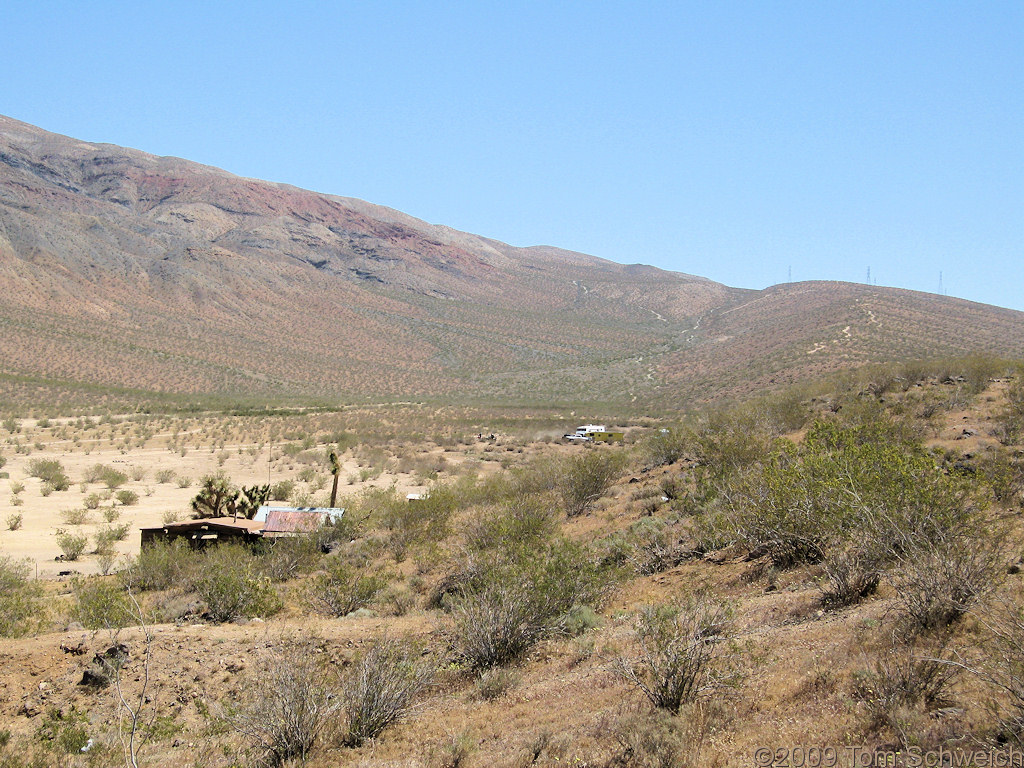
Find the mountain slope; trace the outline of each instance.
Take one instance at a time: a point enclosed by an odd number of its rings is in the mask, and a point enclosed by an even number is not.
[[[438,396],[446,399],[537,402],[674,400],[680,394],[702,397],[892,354],[926,355],[975,345],[1001,355],[1024,350],[1024,315],[940,297],[837,284],[801,284],[756,292],[730,288],[703,278],[637,265],[623,265],[550,247],[520,248],[422,221],[378,205],[235,176],[207,166],[109,145],[81,142],[0,116],[0,307],[0,371],[10,383],[61,381],[103,388],[295,401]],[[840,345],[825,344],[809,361],[800,351],[833,334],[839,317],[860,316],[850,301],[870,290],[872,312],[886,319]],[[957,344],[942,342],[966,311],[972,326]],[[918,329],[907,337],[903,320]]]

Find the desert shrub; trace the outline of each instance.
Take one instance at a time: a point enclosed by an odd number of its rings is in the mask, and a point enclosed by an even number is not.
[[[109,529],[103,529],[98,531],[94,534],[95,550],[96,554],[108,554],[114,552],[114,545],[117,540]]]
[[[517,672],[504,668],[490,668],[482,671],[478,677],[474,687],[477,696],[486,701],[495,701],[517,685],[520,680],[520,676]]]
[[[111,506],[103,510],[102,515],[104,519],[107,523],[112,523],[117,521],[121,517],[121,512],[117,507]]]
[[[35,738],[39,741],[53,749],[57,754],[72,755],[81,752],[89,740],[88,731],[89,721],[88,714],[78,710],[74,705],[65,709],[59,708],[53,708],[47,711],[36,730]]]
[[[640,451],[648,463],[658,466],[673,464],[685,455],[688,445],[688,437],[686,431],[682,429],[674,428],[669,430],[660,431],[643,439],[640,444]]]
[[[761,460],[772,451],[773,433],[761,414],[753,409],[738,409],[731,411],[714,412],[704,417],[694,426],[687,430],[686,440],[698,466],[706,476],[717,479],[725,478]]]
[[[1024,488],[1024,464],[1010,456],[1006,450],[991,450],[985,452],[977,462],[976,469],[981,478],[991,491],[993,499],[999,504],[1009,506],[1020,499]]]
[[[121,489],[116,492],[115,497],[120,504],[127,506],[137,504],[139,498],[138,494],[134,491],[126,489]]]
[[[194,590],[207,606],[207,613],[212,621],[223,622],[252,617],[264,617],[276,613],[284,606],[269,579],[261,574],[255,557],[245,548],[235,545],[222,544],[207,550],[203,553],[199,574],[194,583]]]
[[[995,735],[997,742],[1008,743],[1024,748],[1024,609],[1018,603],[1001,599],[985,610],[981,618],[986,634],[982,642],[982,658],[979,665],[969,670],[986,684],[992,692],[990,707],[997,729]]]
[[[600,604],[613,582],[612,572],[599,566],[589,552],[571,542],[557,541],[541,547],[530,545],[482,555],[481,562],[474,563],[448,600],[451,617],[445,634],[456,653],[474,668],[479,669],[506,664],[515,660],[541,639],[552,634],[565,633],[571,610],[576,606]]]
[[[1006,392],[1006,406],[999,423],[999,430],[1002,441],[1007,444],[1012,444],[1020,439],[1024,432],[1024,368],[1019,368],[1014,379],[1008,386]]]
[[[542,497],[519,495],[507,501],[497,508],[492,508],[470,521],[464,535],[470,549],[481,551],[505,546],[507,542],[532,543],[542,543],[551,539],[557,528],[557,522],[549,504]]]
[[[128,475],[108,465],[100,464],[96,464],[86,470],[84,478],[87,482],[94,483],[101,483],[107,486],[108,489],[115,490],[124,484],[128,479]]]
[[[799,447],[784,442],[762,463],[739,475],[721,489],[719,502],[723,515],[714,524],[729,526],[733,535],[752,549],[766,553],[778,567],[822,560],[827,554],[851,543],[860,549],[858,568],[872,570],[863,557],[875,555],[879,569],[919,542],[935,540],[949,527],[968,525],[974,516],[970,486],[962,479],[942,474],[931,457],[917,445],[902,441],[898,425],[881,421],[849,428],[828,422],[815,422]]]
[[[83,501],[84,508],[88,510],[94,510],[98,508],[101,502],[101,499],[99,495],[95,493],[89,493]]]
[[[376,641],[367,652],[355,661],[343,678],[341,699],[345,720],[343,741],[347,746],[356,747],[377,736],[386,728],[407,716],[411,711],[416,697],[432,680],[434,669],[414,646],[395,640],[385,638]]]
[[[24,499],[19,496],[15,495],[10,498],[9,503],[10,505],[15,507],[24,505]]]
[[[97,579],[85,580],[77,579],[71,584],[74,601],[71,611],[72,619],[79,622],[88,629],[117,629],[129,624],[134,614],[133,607],[122,584],[105,579]]]
[[[822,565],[827,580],[822,588],[822,605],[827,608],[837,608],[853,604],[870,595],[875,593],[883,575],[882,564],[886,561],[875,548],[876,542],[870,541],[864,543],[830,549],[823,558]]]
[[[9,530],[14,531],[18,530],[22,527],[23,521],[23,515],[20,513],[16,513],[9,515],[6,519],[7,525]]]
[[[661,520],[645,516],[625,530],[612,535],[603,542],[606,560],[617,565],[627,565],[640,575],[649,575],[670,569],[693,557],[694,551],[688,535],[679,524],[666,524]]]
[[[608,728],[615,745],[615,750],[608,764],[609,768],[681,768],[696,765],[699,749],[694,749],[694,740],[688,728],[689,719],[675,718],[660,709],[653,712],[630,713],[616,719]]]
[[[174,469],[158,469],[154,476],[157,483],[162,484],[167,484],[172,482],[175,480],[176,474]]]
[[[22,493],[25,489],[24,483],[16,481],[12,481],[10,484],[10,489],[12,494],[16,496]]]
[[[64,559],[68,561],[76,561],[82,554],[85,550],[88,544],[88,537],[84,535],[79,535],[71,534],[63,529],[57,529],[55,536],[58,546],[62,550]]]
[[[141,549],[138,556],[130,563],[125,573],[125,577],[137,590],[164,590],[176,587],[186,590],[190,590],[198,576],[202,561],[202,555],[190,549],[184,541],[179,539],[171,542],[155,542]]]
[[[984,597],[997,587],[1005,573],[1005,554],[1000,535],[954,527],[934,534],[931,540],[923,540],[900,554],[898,567],[894,569],[895,603],[913,632],[941,629],[957,621]]]
[[[439,485],[430,489],[424,498],[416,501],[405,501],[392,492],[379,508],[380,519],[388,531],[387,546],[397,562],[403,561],[412,547],[438,541],[447,535],[449,522],[452,512],[459,506],[460,498],[455,489],[445,485]]]
[[[190,487],[192,484],[192,480],[190,477],[183,475],[179,475],[175,480],[177,487],[182,489]]]
[[[336,557],[326,559],[324,570],[311,581],[307,593],[307,599],[316,610],[331,616],[345,616],[354,611],[371,603],[387,584],[386,576],[374,573],[363,573]]]
[[[907,716],[915,710],[924,713],[952,705],[951,686],[963,669],[955,660],[946,654],[944,637],[927,645],[893,643],[891,647],[877,656],[869,668],[861,670],[855,678],[855,695],[866,703],[872,727],[887,726],[894,731],[904,747],[916,741],[915,734],[908,732],[908,726],[913,726],[914,718]]]
[[[635,628],[637,652],[633,657],[620,656],[615,663],[616,672],[643,693],[655,707],[677,714],[682,706],[725,686],[734,677],[725,662],[730,632],[730,613],[724,605],[702,595],[683,605],[662,605],[645,608],[639,615]]]
[[[90,522],[91,518],[90,511],[83,508],[73,508],[60,511],[60,517],[66,524],[78,526],[83,525]]]
[[[292,765],[293,761],[304,762],[329,741],[336,724],[336,717],[343,703],[338,694],[338,688],[310,648],[292,646],[261,661],[246,690],[248,695],[239,705],[229,710],[223,718],[247,743],[247,748],[264,765],[273,766]]]
[[[283,480],[271,485],[270,498],[276,501],[288,501],[294,492],[296,483],[291,480]]]
[[[274,539],[270,541],[264,541],[258,551],[260,572],[274,581],[284,581],[315,569],[322,557],[321,537],[316,533]]]
[[[28,561],[21,562],[14,560],[7,556],[0,556],[0,637],[19,637],[35,631],[40,625],[41,612],[40,608],[43,591],[39,583],[31,579],[31,567]]]
[[[588,511],[599,498],[604,495],[624,465],[622,453],[604,450],[595,449],[586,451],[565,461],[562,465],[557,487],[566,515],[571,518],[581,515]]]
[[[44,485],[48,484],[52,490],[65,491],[70,487],[70,481],[66,475],[62,464],[59,460],[37,458],[29,461],[28,470],[29,476],[38,478],[43,481]]]

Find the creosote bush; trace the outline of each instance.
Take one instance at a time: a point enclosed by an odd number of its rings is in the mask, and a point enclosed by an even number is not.
[[[156,542],[143,548],[135,559],[131,561],[125,573],[125,577],[137,590],[165,590],[175,587],[188,591],[192,589],[194,583],[198,576],[201,556],[190,548],[183,540],[179,539],[171,542]]]
[[[945,628],[957,621],[985,597],[996,589],[1005,576],[1005,549],[1000,535],[983,531],[953,527],[936,533],[932,539],[916,542],[900,555],[892,580],[895,588],[895,602],[911,632],[921,632]]]
[[[614,582],[615,573],[598,565],[594,557],[584,548],[567,541],[555,541],[546,545],[528,544],[518,547],[510,543],[508,551],[482,552],[468,565],[460,584],[446,600],[451,619],[445,631],[449,641],[456,653],[476,670],[511,663],[542,638],[555,634],[566,634],[576,606],[600,604]]]
[[[194,590],[207,606],[207,614],[212,621],[224,622],[245,618],[269,616],[279,611],[284,606],[269,579],[260,573],[259,565],[255,557],[245,548],[237,545],[222,544],[204,551],[198,574],[194,582]]]
[[[125,626],[133,620],[134,608],[123,585],[108,579],[96,579],[86,580],[76,579],[72,584],[74,602],[71,612],[71,617],[88,629],[117,629]]]
[[[726,606],[700,594],[685,605],[664,605],[648,607],[641,611],[635,629],[637,651],[633,657],[620,656],[613,665],[618,674],[641,691],[655,707],[677,714],[681,707],[725,686],[735,677],[725,662],[730,646],[730,614]]]
[[[916,741],[916,734],[910,732],[916,718],[908,716],[914,712],[926,713],[952,704],[951,687],[963,668],[945,652],[946,637],[940,637],[923,644],[915,642],[901,643],[894,639],[890,648],[876,657],[869,668],[861,671],[855,682],[855,695],[866,702],[873,727],[885,726],[892,729],[903,746],[908,746]]]
[[[41,617],[41,600],[43,593],[41,585],[31,578],[31,567],[28,561],[20,562],[3,555],[0,559],[0,637],[17,637],[29,634],[39,628]]]
[[[624,462],[622,454],[616,451],[595,448],[585,451],[579,455],[569,459],[561,466],[557,487],[566,515],[571,518],[581,515],[591,509],[594,504],[608,489],[622,468]]]
[[[384,637],[376,642],[349,669],[343,677],[341,699],[345,720],[343,742],[346,746],[356,747],[377,736],[386,728],[404,718],[411,712],[417,696],[431,681],[435,672],[432,664],[425,660],[417,648],[407,643]]]
[[[289,643],[288,648],[262,660],[248,688],[245,700],[225,713],[224,718],[230,727],[246,740],[248,749],[264,766],[279,766],[305,761],[321,747],[328,744],[337,728],[336,720],[343,703],[336,685],[311,647]]]
[[[829,602],[841,605],[871,592],[877,583],[875,577],[918,543],[939,540],[947,529],[971,530],[978,527],[971,487],[961,479],[941,473],[932,457],[914,443],[905,441],[900,425],[880,420],[852,427],[816,421],[799,447],[783,441],[768,458],[719,486],[718,517],[709,517],[706,523],[730,534],[753,550],[767,554],[775,566],[782,567],[826,560],[831,584],[825,591]]]
[[[76,561],[84,552],[88,544],[88,537],[84,535],[77,535],[69,533],[63,529],[57,529],[55,536],[58,546],[62,550],[65,561]]]
[[[48,487],[51,491],[66,491],[70,486],[70,481],[65,472],[62,463],[56,459],[47,459],[37,458],[30,461],[28,465],[28,472],[30,476],[38,478],[43,481],[44,486]]]
[[[307,591],[307,600],[317,610],[331,616],[345,616],[358,609],[369,605],[387,584],[387,577],[375,573],[365,574],[334,556],[325,560],[324,570],[311,581]]]

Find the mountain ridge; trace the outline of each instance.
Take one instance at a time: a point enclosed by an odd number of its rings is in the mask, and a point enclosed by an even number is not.
[[[830,282],[786,284],[759,291],[729,287],[701,277],[638,264],[626,265],[549,246],[520,247],[424,221],[383,205],[232,175],[222,169],[105,144],[83,142],[0,116],[0,277],[7,287],[0,299],[2,373],[16,377],[37,377],[184,395],[230,394],[267,400],[343,400],[362,397],[435,397],[462,400],[657,403],[728,396],[896,354],[925,357],[975,350],[1016,357],[1024,347],[1024,313],[914,292]],[[880,322],[865,324],[863,302]],[[835,318],[850,320],[845,336]]]

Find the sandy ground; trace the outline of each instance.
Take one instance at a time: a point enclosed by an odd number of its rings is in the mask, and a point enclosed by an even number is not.
[[[123,449],[89,447],[89,454],[84,453],[87,443],[75,450],[70,440],[48,442],[43,450],[33,450],[29,456],[3,451],[8,460],[3,469],[10,477],[0,480],[0,556],[30,560],[40,578],[51,578],[68,571],[79,574],[99,573],[98,557],[93,553],[95,532],[109,525],[101,514],[113,503],[107,500],[89,514],[89,522],[81,526],[70,525],[61,518],[62,511],[82,508],[87,495],[107,491],[103,483],[91,483],[83,487],[82,481],[88,469],[97,464],[106,464],[130,476],[134,467],[146,473],[141,481],[129,480],[121,487],[138,493],[138,503],[128,506],[117,505],[120,515],[114,524],[127,524],[131,527],[127,538],[116,545],[121,555],[137,555],[140,544],[139,528],[163,525],[165,515],[174,514],[179,519],[190,518],[190,502],[197,492],[201,477],[221,469],[239,486],[293,479],[302,470],[302,464],[282,469],[280,463],[269,464],[267,448],[253,456],[238,450],[249,446],[225,446],[231,455],[222,465],[217,464],[220,449],[192,448],[183,456],[164,447]],[[359,462],[349,457],[343,461],[339,495],[353,494],[370,487],[387,487],[393,483],[401,494],[425,489],[412,476],[383,473],[372,480],[348,484],[347,476],[359,473]],[[69,490],[54,492],[44,497],[41,493],[42,481],[28,476],[28,463],[35,458],[59,459],[72,483]],[[86,553],[78,561],[68,562],[56,558],[62,554],[55,537],[58,529],[90,537]],[[172,468],[176,475],[192,479],[190,487],[180,488],[174,481],[162,484],[155,481],[156,471]],[[12,483],[23,483],[22,505],[16,507],[12,502]],[[9,531],[8,517],[21,513],[22,528]],[[23,422],[23,428],[31,438],[32,422]]]

